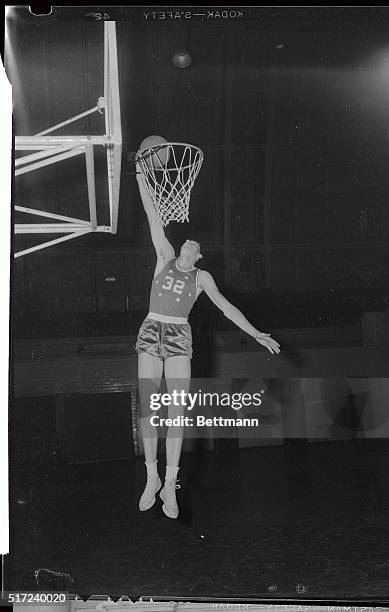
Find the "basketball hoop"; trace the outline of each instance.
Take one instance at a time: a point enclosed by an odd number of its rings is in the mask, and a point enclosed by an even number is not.
[[[189,207],[191,191],[202,164],[204,156],[202,151],[196,146],[184,143],[172,142],[165,142],[139,151],[136,159],[144,176],[147,189],[163,225],[166,226],[171,221],[183,222],[189,220]]]

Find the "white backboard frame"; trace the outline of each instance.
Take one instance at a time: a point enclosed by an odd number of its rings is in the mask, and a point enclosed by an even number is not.
[[[120,183],[122,148],[122,137],[116,31],[116,23],[112,21],[105,21],[104,28],[104,95],[98,99],[96,106],[90,109],[32,136],[15,136],[15,151],[34,151],[15,160],[15,176],[80,155],[84,157],[88,192],[89,219],[81,219],[55,214],[25,206],[15,205],[15,211],[48,218],[56,222],[44,223],[31,223],[15,224],[14,230],[16,234],[63,234],[63,236],[14,253],[14,258],[19,257],[92,232],[105,232],[116,234],[117,230],[120,190]],[[98,225],[97,219],[94,156],[94,146],[105,146],[107,158],[107,173],[110,219],[110,225]],[[105,133],[101,135],[86,135],[60,136],[51,134],[62,127],[95,112],[103,113],[105,118]]]

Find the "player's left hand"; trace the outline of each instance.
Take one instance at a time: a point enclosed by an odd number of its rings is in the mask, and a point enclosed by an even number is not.
[[[266,348],[273,354],[278,354],[280,351],[280,346],[278,342],[272,338],[271,338],[270,334],[266,333],[258,332],[255,337],[255,340]]]

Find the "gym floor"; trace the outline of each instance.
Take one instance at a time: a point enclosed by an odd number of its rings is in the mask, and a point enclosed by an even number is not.
[[[381,598],[389,588],[389,442],[385,440],[357,440],[311,443],[294,440],[281,445],[237,450],[226,440],[218,452],[199,450],[183,455],[181,474],[182,489],[177,493],[182,514],[175,522],[162,514],[160,501],[148,512],[140,513],[136,506],[144,484],[143,458],[79,465],[44,465],[34,460],[28,445],[18,449],[11,463],[11,556],[13,565],[8,568],[9,588],[23,590],[30,588],[64,589],[80,595],[101,594],[138,596],[196,597],[328,598]],[[43,568],[36,583],[34,572]],[[160,456],[160,466],[164,470],[164,459]]]

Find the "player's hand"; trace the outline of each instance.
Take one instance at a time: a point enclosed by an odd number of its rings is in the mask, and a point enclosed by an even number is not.
[[[278,354],[280,351],[280,347],[279,343],[272,338],[271,338],[270,334],[266,333],[258,332],[255,337],[255,340],[266,348],[273,354]]]

